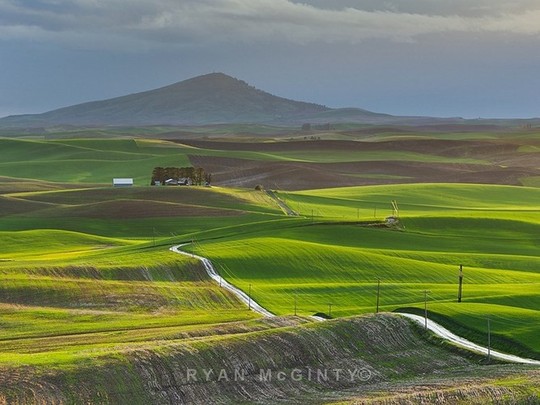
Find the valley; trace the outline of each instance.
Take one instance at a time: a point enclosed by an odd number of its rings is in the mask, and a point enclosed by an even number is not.
[[[525,401],[538,397],[539,372],[536,366],[506,364],[451,346],[395,312],[423,313],[457,334],[485,347],[488,339],[495,350],[540,360],[540,255],[540,140],[534,128],[491,131],[374,127],[352,126],[304,133],[300,130],[253,125],[237,129],[225,126],[175,129],[167,128],[60,130],[0,138],[0,315],[0,397],[4,402],[183,403],[288,403],[376,403],[460,399]],[[153,167],[203,166],[212,176],[212,186],[149,186]],[[179,243],[184,251],[210,259],[220,276],[277,316],[265,319],[208,276],[200,260],[168,250]],[[291,378],[296,370],[358,370],[353,380],[330,377],[323,381]],[[114,177],[134,178],[134,187],[116,188],[111,185]],[[457,303],[458,266],[464,269],[463,301]],[[260,369],[288,374],[288,378],[261,380]],[[399,203],[398,224],[389,225],[387,218],[396,214],[390,201]],[[267,190],[298,215],[288,215]],[[203,370],[215,370],[212,379],[201,378]],[[198,381],[189,379],[187,370],[197,370]],[[229,380],[219,378],[219,370],[225,370]],[[242,380],[230,377],[241,370]]]

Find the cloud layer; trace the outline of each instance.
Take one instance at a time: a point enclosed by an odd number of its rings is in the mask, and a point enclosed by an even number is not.
[[[102,99],[157,87],[213,71],[224,71],[274,94],[334,106],[356,106],[394,114],[486,116],[539,116],[538,105],[540,57],[537,52],[540,36],[540,2],[536,0],[163,0],[0,0],[0,115],[15,112],[36,112],[95,99]]]
[[[482,34],[497,33],[540,37],[540,5],[534,5],[538,1],[476,1],[474,7],[468,1],[435,1],[415,0],[403,1],[337,0],[333,3],[311,0],[310,4],[283,0],[128,0],[36,0],[32,1],[0,0],[0,39],[49,41],[97,47],[153,46],[159,44],[190,46],[208,43],[253,43],[273,41],[301,44],[318,42],[355,44],[370,39],[385,39],[395,41],[413,41],[427,35],[451,33]],[[332,3],[330,9],[325,3]]]

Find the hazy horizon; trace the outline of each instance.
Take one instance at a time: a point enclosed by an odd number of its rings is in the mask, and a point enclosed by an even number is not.
[[[540,116],[538,100],[540,57],[537,51],[540,40],[540,3],[530,0],[507,1],[501,0],[427,2],[423,0],[381,1],[370,0],[302,1],[272,0],[205,0],[201,1],[143,0],[128,2],[124,0],[40,0],[28,1],[0,0],[0,117],[13,114],[39,113],[84,102],[106,99],[153,89],[211,72],[223,72],[277,96],[335,107],[356,107],[388,114],[476,118],[527,118]]]

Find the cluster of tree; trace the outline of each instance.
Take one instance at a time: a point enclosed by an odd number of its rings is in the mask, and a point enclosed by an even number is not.
[[[193,185],[197,185],[210,184],[212,177],[211,173],[206,173],[204,169],[199,167],[198,168],[192,167],[155,167],[152,172],[151,185],[161,184],[165,184],[167,180],[172,180],[178,182],[186,181]]]

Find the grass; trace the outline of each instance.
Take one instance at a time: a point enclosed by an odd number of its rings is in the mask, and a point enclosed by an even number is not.
[[[387,216],[392,214],[390,200],[396,200],[403,215],[407,217],[444,215],[455,214],[459,216],[475,215],[480,212],[499,218],[506,213],[510,216],[515,213],[518,219],[523,212],[537,213],[540,208],[540,192],[533,188],[489,185],[443,184],[416,184],[412,185],[399,185],[340,188],[336,189],[314,190],[291,193],[282,193],[282,197],[296,210],[309,217],[312,211],[318,216],[326,218],[343,218],[348,220],[372,218],[382,219]]]
[[[261,232],[250,236],[235,237],[199,243],[194,252],[210,257],[228,280],[247,291],[250,283],[254,299],[277,314],[293,314],[296,295],[297,312],[307,316],[316,312],[329,313],[331,304],[332,317],[374,311],[377,279],[381,279],[381,310],[391,310],[404,306],[423,308],[423,290],[430,290],[433,311],[456,319],[456,311],[474,308],[467,322],[472,325],[490,315],[500,317],[500,326],[513,324],[500,334],[528,347],[532,355],[539,357],[540,341],[531,338],[540,332],[538,323],[532,320],[540,318],[538,289],[540,283],[538,247],[540,231],[540,194],[537,189],[500,186],[446,185],[437,184],[369,187],[287,193],[280,195],[293,207],[300,202],[300,213],[320,210],[315,222],[298,227]],[[391,199],[398,199],[405,229],[399,231],[355,225],[359,205],[388,204]],[[457,291],[457,273],[460,263],[465,266],[465,303],[454,307]],[[352,223],[336,225],[320,223],[330,218],[344,220]],[[364,208],[358,217],[365,222],[368,210]]]
[[[34,230],[18,232],[0,232],[4,247],[0,255],[0,295],[2,299],[0,306],[0,362],[25,362],[26,353],[37,353],[33,361],[58,362],[62,356],[53,354],[70,346],[68,359],[79,358],[81,353],[116,344],[125,344],[129,346],[129,342],[164,339],[194,327],[203,328],[207,325],[252,319],[259,317],[245,308],[235,296],[211,282],[198,261],[172,253],[162,246],[154,246],[145,240],[122,239],[56,230]]]
[[[531,176],[523,181],[534,187],[451,184],[420,184],[338,188],[277,193],[300,217],[285,217],[278,206],[264,193],[246,189],[145,187],[153,166],[186,165],[192,155],[271,161],[332,163],[389,160],[487,165],[485,160],[473,156],[448,157],[412,152],[287,151],[271,152],[198,148],[166,141],[137,139],[58,139],[54,140],[0,139],[0,365],[9,367],[34,366],[79,370],[83,363],[94,367],[105,357],[123,361],[133,352],[163,354],[187,340],[211,359],[212,351],[232,334],[237,348],[272,335],[271,328],[230,294],[209,280],[199,262],[167,250],[173,244],[193,242],[184,248],[211,259],[222,275],[277,315],[311,315],[319,312],[333,318],[374,312],[379,279],[381,312],[407,307],[422,311],[425,290],[429,290],[429,311],[452,329],[484,345],[486,317],[491,317],[495,348],[540,358],[540,306],[540,238],[540,192]],[[391,212],[390,200],[398,201],[402,227],[393,230],[381,224]],[[122,189],[94,185],[122,176],[135,178],[138,187]],[[465,271],[464,302],[456,303],[458,265],[463,264]],[[401,180],[397,175],[350,173],[382,180]],[[537,153],[536,149],[525,146],[524,153]],[[286,332],[293,336],[299,331],[292,328]],[[381,138],[396,136],[386,132]]]
[[[76,139],[40,140],[0,138],[0,176],[15,177],[43,181],[81,183],[110,183],[113,177],[133,177],[137,185],[148,185],[153,167],[159,166],[189,166],[189,155],[224,157],[273,162],[302,162],[325,163],[378,161],[408,161],[433,163],[488,164],[484,159],[449,157],[441,156],[418,152],[396,151],[383,151],[349,152],[342,150],[312,151],[286,151],[276,152],[229,150],[225,151],[221,150],[191,147],[178,143],[156,140],[114,139]]]
[[[256,379],[259,370],[284,370],[329,368],[356,369],[361,367],[370,371],[370,385],[394,380],[397,375],[412,377],[436,370],[445,374],[458,367],[471,369],[474,365],[473,361],[446,352],[444,348],[429,344],[424,345],[421,333],[406,320],[390,315],[374,317],[358,317],[322,323],[299,324],[294,322],[271,327],[251,321],[243,325],[259,329],[243,333],[229,329],[222,330],[225,334],[192,339],[174,339],[167,342],[159,341],[143,343],[132,342],[129,349],[122,344],[98,345],[92,350],[74,352],[74,347],[57,348],[47,354],[29,352],[13,355],[8,351],[1,354],[0,358],[4,364],[2,371],[11,377],[1,383],[11,389],[2,391],[3,395],[12,396],[10,402],[20,402],[32,380],[45,385],[33,385],[33,395],[43,395],[42,390],[47,389],[50,395],[67,395],[93,403],[104,397],[110,400],[125,394],[130,388],[135,401],[156,402],[162,392],[180,388],[183,395],[193,402],[205,402],[209,395],[235,404],[249,392],[251,400],[261,384]],[[326,394],[335,399],[334,391],[357,387],[367,382],[354,379],[336,381],[332,379],[325,385],[301,379],[301,398],[318,398]],[[221,381],[214,374],[209,384],[186,382],[185,375],[186,369],[234,372],[235,369],[246,371],[246,381]],[[265,391],[258,395],[262,400],[268,391],[282,393],[287,398],[296,395],[298,386],[273,380],[265,384]],[[44,344],[54,346],[52,340],[43,340]],[[23,376],[17,372],[17,366],[24,369]],[[317,351],[310,349],[324,342]],[[437,363],[430,362],[431,358],[439,358]],[[22,346],[27,350],[26,341],[21,341]],[[392,339],[384,338],[391,333]]]
[[[17,231],[37,229],[55,229],[113,237],[128,238],[160,238],[231,226],[238,223],[254,223],[274,218],[281,219],[281,212],[276,204],[263,193],[253,191],[225,189],[217,187],[207,188],[161,187],[140,187],[121,189],[115,189],[111,187],[39,192],[12,193],[0,200],[4,215],[0,217],[0,229],[7,231]]]
[[[372,161],[406,161],[440,163],[483,164],[487,164],[488,162],[480,159],[462,158],[452,158],[422,153],[395,151],[370,151],[366,152],[335,150],[337,151],[319,150],[300,151],[282,152],[278,154],[264,154],[273,160],[281,160],[285,159],[295,161],[319,163],[353,162]]]
[[[336,317],[374,311],[377,280],[381,280],[381,310],[391,311],[401,307],[423,307],[423,290],[428,289],[439,313],[453,319],[458,264],[464,264],[466,273],[465,302],[460,308],[480,304],[479,320],[490,312],[528,324],[531,314],[537,314],[539,275],[538,238],[540,231],[540,194],[538,189],[502,186],[423,184],[419,185],[380,186],[289,192],[279,192],[279,196],[305,218],[284,218],[279,209],[263,192],[229,189],[137,188],[117,190],[109,188],[35,192],[10,194],[10,201],[46,205],[0,218],[5,246],[0,257],[4,303],[8,305],[41,306],[67,311],[80,309],[128,312],[129,317],[104,323],[114,329],[136,319],[130,316],[189,309],[189,317],[197,318],[202,311],[238,311],[239,319],[246,319],[242,304],[236,304],[194,273],[186,259],[167,251],[168,246],[181,241],[197,241],[195,245],[185,247],[211,259],[224,277],[247,292],[251,284],[253,298],[278,315],[293,314],[296,299],[298,314],[326,313]],[[184,206],[218,210],[216,215],[158,217],[150,210],[147,218],[108,218],[88,209],[94,204],[116,202],[125,207],[132,201],[144,201],[147,208],[153,203],[172,204],[177,212]],[[378,222],[388,215],[381,210],[393,198],[399,202],[404,229],[400,231],[364,226],[373,216],[372,207],[379,206]],[[539,343],[529,340],[538,328],[533,324],[526,330],[509,330],[505,334],[535,351],[540,351]],[[104,325],[96,321],[93,327],[102,332]],[[504,312],[503,308],[517,308],[523,312]],[[67,330],[54,323],[54,327],[63,333]],[[215,321],[220,315],[208,317],[207,322]]]
[[[0,254],[0,259],[7,260],[18,260],[22,259],[33,260],[37,257],[47,257],[61,255],[72,255],[72,253],[80,254],[94,250],[107,248],[117,246],[122,246],[131,242],[118,239],[101,237],[80,233],[55,230],[30,230],[32,231],[14,232],[0,232],[0,237],[2,240],[2,251]]]

